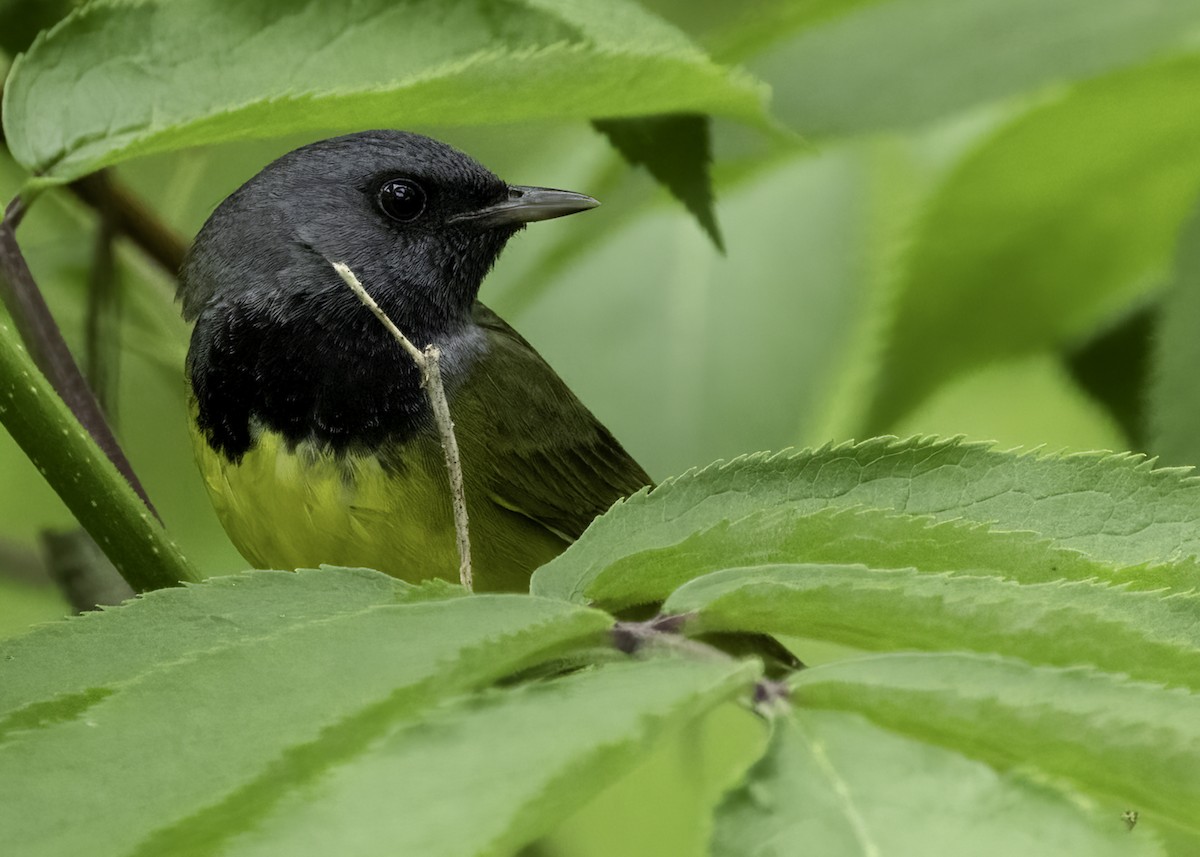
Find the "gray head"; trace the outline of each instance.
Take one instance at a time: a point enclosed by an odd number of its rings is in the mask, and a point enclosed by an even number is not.
[[[460,151],[425,136],[397,131],[370,131],[325,140],[295,150],[267,166],[220,205],[199,233],[182,270],[180,292],[185,318],[195,319],[210,307],[236,302],[293,303],[301,294],[322,302],[345,289],[330,263],[346,262],[381,305],[412,326],[437,327],[468,317],[482,280],[511,236],[527,222],[556,217],[596,206],[596,201],[584,195],[548,189],[510,186]]]

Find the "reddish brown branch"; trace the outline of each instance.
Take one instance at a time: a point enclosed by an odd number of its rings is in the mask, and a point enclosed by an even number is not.
[[[111,219],[112,228],[128,238],[172,277],[178,276],[188,246],[184,240],[157,217],[141,198],[106,173],[102,172],[73,181],[68,187],[74,195],[86,204]]]
[[[151,511],[157,513],[119,445],[94,396],[82,375],[35,281],[16,240],[15,229],[25,210],[19,197],[11,202],[0,225],[0,295],[35,363],[78,420]]]

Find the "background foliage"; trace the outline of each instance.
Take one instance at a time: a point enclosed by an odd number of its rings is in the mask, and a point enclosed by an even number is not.
[[[100,1],[37,42],[6,82],[0,199],[46,185],[19,232],[22,246],[75,353],[84,353],[99,220],[70,190],[30,179],[30,169],[67,181],[105,165],[179,235],[192,236],[218,201],[277,154],[336,131],[386,124],[429,133],[464,149],[511,182],[577,188],[605,201],[596,213],[522,233],[486,283],[483,298],[526,335],[656,478],[743,453],[893,434],[963,435],[1008,447],[1149,452],[1169,464],[1200,464],[1195,365],[1200,169],[1200,9],[1185,0],[757,0],[745,3],[628,0],[599,15],[588,2],[420,3],[313,4],[276,26],[283,3]],[[788,853],[792,841],[828,854],[927,853],[934,828],[947,852],[1006,853],[1188,853],[1197,831],[1187,830],[1195,763],[1194,484],[1121,457],[1039,458],[929,442],[893,447],[878,442],[764,465],[743,505],[690,508],[688,497],[737,494],[710,471],[655,497],[682,515],[676,529],[650,527],[630,502],[535,579],[535,593],[622,607],[656,599],[697,614],[695,632],[736,627],[792,636],[812,669],[790,679],[804,705],[767,732],[729,700],[754,683],[743,667],[665,667],[654,709],[611,738],[614,756],[559,759],[612,772],[622,745],[649,754],[604,792],[573,797],[553,831],[531,824],[494,832],[497,853],[537,832],[568,854],[703,853],[708,808],[720,800],[715,853]],[[172,300],[173,279],[123,238],[114,245],[120,320],[105,339],[117,433],[177,544],[206,576],[244,569],[216,521],[190,460],[181,374],[188,333]],[[43,572],[38,533],[75,520],[7,435],[0,442],[0,636],[67,612]],[[712,175],[723,254],[701,227],[706,194],[642,151],[659,180],[620,156],[621,119],[674,112],[711,114]],[[0,0],[0,45],[6,65],[74,5]],[[584,711],[587,693],[637,699],[617,665],[548,693],[563,710]],[[487,684],[531,655],[517,647],[495,674],[465,668],[444,697]],[[709,713],[651,742],[673,710],[671,687]],[[480,739],[470,702],[451,702],[462,743]],[[1088,744],[1120,760],[1121,783],[1087,762]],[[1134,807],[1165,824],[1126,832],[1119,813]],[[705,144],[694,128],[672,143],[700,164]],[[767,811],[780,804],[828,807],[802,821]],[[866,634],[897,613],[912,618],[903,635]],[[947,599],[943,575],[986,570]],[[1066,694],[1077,707],[1021,729]],[[503,690],[478,705],[523,706],[519,692]],[[1028,746],[986,740],[983,735],[1040,735]],[[408,710],[388,722],[400,732],[424,721]],[[406,765],[421,762],[400,736],[393,749]],[[930,657],[948,685],[928,686]],[[188,839],[187,818],[169,834]]]

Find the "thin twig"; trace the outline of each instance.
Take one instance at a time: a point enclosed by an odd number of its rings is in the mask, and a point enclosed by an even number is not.
[[[121,295],[118,286],[114,251],[115,227],[111,209],[106,207],[99,210],[93,263],[87,282],[87,302],[85,320],[85,376],[111,426],[116,426],[120,362]]]
[[[81,424],[154,515],[158,515],[111,430],[95,397],[86,382],[39,290],[15,237],[15,225],[24,214],[24,207],[19,197],[11,202],[0,225],[0,295],[35,363]]]
[[[473,582],[470,549],[468,516],[460,455],[453,423],[440,372],[440,350],[432,344],[425,349],[426,362],[425,367],[427,391],[441,438],[451,485],[457,545],[460,559],[460,582],[470,592]]]
[[[440,372],[440,352],[432,343],[422,351],[407,338],[367,292],[350,268],[342,262],[333,262],[334,269],[358,298],[377,318],[411,357],[422,373],[422,385],[427,393],[444,450],[451,488],[457,545],[460,561],[460,582],[470,592],[473,583],[470,551],[469,526],[461,461],[453,424]]]

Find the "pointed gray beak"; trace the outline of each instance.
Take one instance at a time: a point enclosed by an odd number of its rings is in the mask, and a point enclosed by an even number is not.
[[[541,187],[519,186],[510,186],[508,198],[502,202],[471,213],[455,216],[450,222],[468,221],[487,227],[508,225],[512,226],[560,217],[597,207],[600,203],[594,198],[575,192]]]

